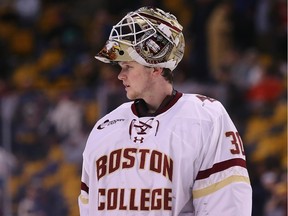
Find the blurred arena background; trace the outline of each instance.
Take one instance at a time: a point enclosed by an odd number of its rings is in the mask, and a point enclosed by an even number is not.
[[[101,49],[109,35],[111,27],[127,12],[144,5],[157,6],[176,15],[183,25],[186,42],[186,54],[175,73],[175,88],[180,91],[204,94],[217,99],[224,104],[238,128],[244,143],[253,191],[253,216],[287,216],[287,0],[281,0],[108,0],[0,0],[0,216],[79,216],[77,199],[80,188],[80,175],[83,151],[86,139],[96,120],[127,99],[113,67],[100,63],[94,59],[94,55]]]

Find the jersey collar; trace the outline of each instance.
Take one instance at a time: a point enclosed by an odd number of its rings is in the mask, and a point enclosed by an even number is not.
[[[156,116],[166,111],[174,105],[179,99],[183,94],[175,90],[173,90],[172,95],[167,95],[162,102],[158,109],[153,113],[149,113],[148,110],[146,102],[142,99],[136,99],[132,105],[131,106],[132,111],[136,116],[141,117],[151,117]]]

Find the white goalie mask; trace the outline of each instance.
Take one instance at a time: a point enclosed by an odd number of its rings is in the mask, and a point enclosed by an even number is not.
[[[172,72],[181,60],[184,54],[185,43],[182,31],[182,27],[178,22],[175,16],[160,9],[149,7],[143,7],[133,12],[129,12],[120,22],[113,26],[109,38],[104,47],[95,57],[97,59],[103,62],[108,63],[123,61],[135,61],[143,65],[151,67],[156,67],[169,68]]]

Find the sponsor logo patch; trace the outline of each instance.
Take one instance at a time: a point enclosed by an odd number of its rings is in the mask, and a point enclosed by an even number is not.
[[[126,119],[119,119],[111,120],[111,121],[108,119],[106,120],[97,127],[98,131],[99,130],[105,129],[104,128],[115,124],[119,122],[122,122]]]

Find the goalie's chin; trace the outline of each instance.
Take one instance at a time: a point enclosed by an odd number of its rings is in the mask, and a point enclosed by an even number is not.
[[[130,100],[134,100],[138,98],[136,94],[128,91],[126,91],[126,97]]]

